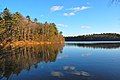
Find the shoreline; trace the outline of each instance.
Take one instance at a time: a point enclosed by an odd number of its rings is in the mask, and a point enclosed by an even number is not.
[[[5,44],[5,45],[1,43],[0,46],[4,47],[5,48],[9,46],[15,47],[18,46],[31,46],[40,45],[44,45],[57,44],[62,44],[66,42],[64,41],[54,42],[50,42],[46,41],[44,42],[30,41],[15,41],[17,42],[13,42],[11,43],[9,42]]]
[[[97,43],[101,44],[104,43],[102,44],[110,43],[110,44],[114,43],[118,44],[116,43],[120,43],[120,41],[65,41],[65,43],[74,43],[87,44],[97,44]]]

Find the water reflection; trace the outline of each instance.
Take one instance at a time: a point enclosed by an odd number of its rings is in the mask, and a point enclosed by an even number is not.
[[[66,46],[75,46],[80,47],[91,48],[95,48],[108,49],[113,49],[120,48],[120,43],[66,43]]]
[[[0,78],[2,79],[3,77],[9,79],[9,78],[12,74],[16,74],[17,75],[24,69],[28,70],[29,71],[32,65],[33,66],[36,68],[37,68],[38,64],[36,63],[45,62],[54,62],[56,60],[57,54],[62,52],[63,44],[58,44],[60,45],[47,45],[37,46],[33,46],[19,47],[10,49],[0,50]]]
[[[66,44],[63,50],[63,44],[58,45],[53,45],[33,46],[29,46],[13,48],[5,49],[0,50],[0,80],[119,80],[120,78],[120,62],[119,64],[120,58],[120,44],[118,43],[96,43],[92,44],[84,43],[85,44],[79,43],[66,43]],[[94,49],[94,48],[98,48],[99,49]],[[63,54],[58,54],[61,53]]]

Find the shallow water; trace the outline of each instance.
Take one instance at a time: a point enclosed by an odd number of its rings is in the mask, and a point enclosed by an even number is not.
[[[47,45],[43,46],[25,47],[20,47],[13,49],[0,50],[0,80],[45,80],[120,80],[120,43],[102,43],[88,44],[78,43],[80,42],[75,43],[71,42],[73,43],[67,43],[64,45]]]

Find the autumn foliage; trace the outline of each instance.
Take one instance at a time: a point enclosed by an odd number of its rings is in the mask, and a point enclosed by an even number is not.
[[[61,32],[58,31],[56,25],[53,23],[47,23],[49,22],[42,23],[38,22],[37,18],[36,17],[33,21],[30,17],[31,16],[28,16],[24,17],[23,15],[18,12],[12,13],[8,10],[10,9],[5,8],[3,12],[1,12],[0,17],[0,41],[1,45],[8,43],[13,43],[21,41],[24,42],[44,42],[55,43],[64,42],[64,39],[61,33]]]

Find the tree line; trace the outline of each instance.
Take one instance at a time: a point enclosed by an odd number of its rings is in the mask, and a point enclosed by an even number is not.
[[[9,9],[7,8],[6,7],[3,11],[3,12],[0,13],[0,43],[14,42],[17,41],[38,41],[38,42],[42,41],[57,42],[64,41],[64,39],[62,35],[62,32],[59,32],[55,24],[56,23],[50,23],[46,22],[44,23],[38,22],[37,18],[36,17],[33,21],[30,17],[31,16],[27,16],[25,17],[20,13],[19,12],[11,13]]]
[[[99,34],[92,34],[88,35],[76,36],[71,36],[65,37],[65,41],[120,41],[120,34],[114,33],[103,33]]]

